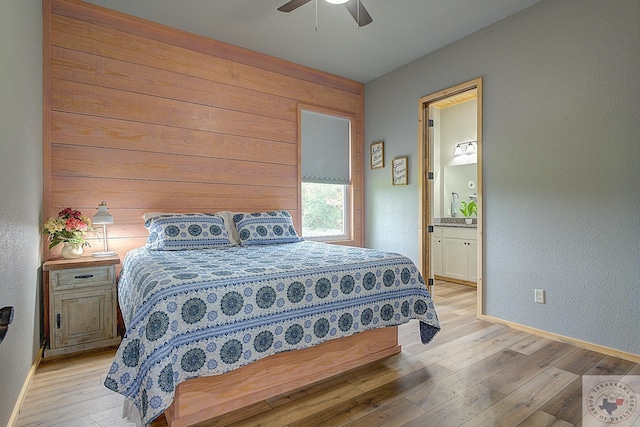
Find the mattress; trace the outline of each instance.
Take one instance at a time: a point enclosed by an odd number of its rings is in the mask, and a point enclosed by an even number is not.
[[[352,335],[369,329],[399,325],[414,319],[420,320],[420,339],[426,345],[439,330],[440,326],[434,305],[418,269],[410,259],[398,254],[369,249],[348,247],[308,241],[294,243],[178,251],[160,251],[140,248],[130,251],[125,258],[118,286],[119,303],[127,329],[105,381],[106,387],[132,400],[145,423],[151,422],[171,404],[177,384],[192,378],[222,374],[275,353],[310,347],[328,340]]]

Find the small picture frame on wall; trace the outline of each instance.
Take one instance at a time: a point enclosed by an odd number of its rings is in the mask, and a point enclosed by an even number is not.
[[[378,141],[371,144],[370,149],[370,159],[371,169],[384,168],[384,141]]]
[[[408,185],[408,156],[403,156],[401,157],[397,157],[392,160],[392,185]]]

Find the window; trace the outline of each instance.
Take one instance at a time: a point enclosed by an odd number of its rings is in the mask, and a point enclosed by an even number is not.
[[[333,239],[348,239],[348,201],[349,185],[302,182],[302,233],[305,238],[317,238],[321,240],[329,238]]]
[[[302,186],[301,202],[302,210],[302,236],[312,240],[346,240],[350,238],[351,208],[350,160],[351,124],[349,119],[310,111],[301,110]]]

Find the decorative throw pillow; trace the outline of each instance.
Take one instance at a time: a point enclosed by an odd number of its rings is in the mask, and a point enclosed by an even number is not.
[[[304,240],[299,237],[293,225],[291,215],[285,210],[282,211],[259,212],[253,213],[236,213],[233,217],[238,233],[240,240],[240,244],[244,246],[287,243],[292,243]]]
[[[233,246],[226,229],[224,220],[220,215],[203,213],[192,213],[188,214],[163,214],[151,217],[145,221],[145,226],[150,233],[146,243],[146,247],[153,250],[181,250],[215,248]]]
[[[227,234],[233,246],[238,245],[240,242],[237,233],[233,219],[234,213],[229,211],[223,211],[219,212],[214,213],[223,218]],[[146,212],[141,216],[145,222],[149,219],[155,217],[163,215],[188,215],[182,213],[160,212],[155,212]],[[210,215],[208,212],[206,215]]]

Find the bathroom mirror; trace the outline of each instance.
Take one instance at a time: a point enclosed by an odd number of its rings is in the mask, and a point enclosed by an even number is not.
[[[463,217],[452,204],[454,199],[456,199],[456,207],[459,208],[462,201],[468,203],[473,200],[477,199],[476,185],[477,175],[477,164],[472,164],[448,166],[443,168],[443,186],[441,206],[443,210],[442,217]]]

